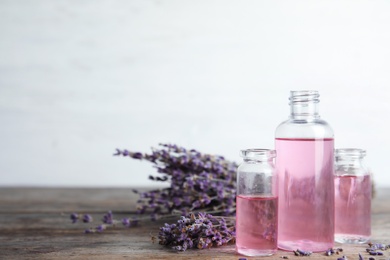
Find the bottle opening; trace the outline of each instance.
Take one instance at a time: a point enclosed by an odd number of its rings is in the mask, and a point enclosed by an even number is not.
[[[260,158],[267,159],[276,157],[276,151],[271,149],[262,149],[255,148],[251,149],[245,149],[240,151],[240,156],[244,158],[252,159]]]
[[[365,157],[366,153],[366,151],[362,149],[354,148],[341,148],[335,150],[335,154],[336,158],[348,157],[353,158],[361,158]]]
[[[290,105],[296,103],[308,103],[306,102],[314,103],[318,103],[319,101],[319,92],[315,90],[302,90],[298,91],[291,91],[291,94],[289,99],[290,101]]]

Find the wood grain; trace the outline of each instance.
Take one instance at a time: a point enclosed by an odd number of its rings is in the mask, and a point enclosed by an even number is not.
[[[116,219],[133,215],[135,211],[135,205],[138,195],[133,193],[131,188],[96,188],[0,188],[0,259],[215,259],[238,259],[243,256],[235,254],[234,245],[204,250],[188,250],[184,252],[178,253],[152,242],[151,235],[157,236],[159,227],[166,222],[174,222],[176,219],[160,220],[155,222],[145,221],[137,227],[129,228],[124,228],[120,226],[108,229],[103,233],[87,235],[83,233],[85,228],[96,226],[101,223],[100,219],[107,210],[112,210]],[[379,189],[373,203],[372,233],[374,242],[390,243],[390,189]],[[366,245],[344,245],[336,244],[336,247],[342,247],[346,256],[350,259],[358,259],[359,252],[368,260],[368,255],[365,251]],[[89,213],[94,217],[94,222],[90,224],[77,223],[73,225],[68,217],[72,212]],[[280,251],[276,255],[265,259],[279,259],[285,255],[292,259],[300,258],[289,252]],[[315,252],[309,259],[336,259],[341,256],[328,256]],[[376,257],[377,260],[389,259],[390,253],[388,249],[383,257]],[[249,259],[262,259],[258,257],[245,257]]]

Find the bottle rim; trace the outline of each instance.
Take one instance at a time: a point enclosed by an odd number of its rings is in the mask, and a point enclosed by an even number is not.
[[[244,158],[272,158],[276,157],[276,151],[272,149],[251,148],[250,148],[248,149],[246,149],[240,150],[240,156]]]
[[[289,101],[290,99],[290,104],[301,103],[306,102],[310,102],[319,103],[319,99],[320,95],[319,96],[319,91],[315,90],[299,90],[297,91],[290,91],[290,96]]]
[[[335,156],[338,157],[345,157],[343,156],[349,157],[364,158],[362,157],[366,156],[366,150],[358,148],[339,148],[335,149]]]

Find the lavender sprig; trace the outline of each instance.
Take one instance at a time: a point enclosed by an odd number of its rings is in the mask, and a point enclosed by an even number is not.
[[[236,172],[237,164],[227,160],[224,157],[216,155],[203,154],[193,149],[189,150],[175,145],[167,144],[160,144],[160,149],[152,149],[152,154],[145,154],[117,149],[114,155],[119,156],[121,155],[135,159],[150,161],[162,176],[149,176],[149,179],[156,181],[170,181],[170,187],[140,193],[136,191],[140,196],[138,203],[138,213],[142,214],[147,211],[151,211],[153,217],[179,211],[184,215],[194,211],[206,211],[228,216],[235,214]]]
[[[197,213],[197,216],[191,213],[186,216],[182,216],[175,224],[166,224],[161,228],[158,236],[159,240],[159,244],[170,247],[177,251],[184,251],[190,248],[195,248],[202,249],[209,248],[213,246],[220,246],[235,242],[235,231],[234,224],[228,224],[224,218],[215,217],[210,214],[202,213]]]

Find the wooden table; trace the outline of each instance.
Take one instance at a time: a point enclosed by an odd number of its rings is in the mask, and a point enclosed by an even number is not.
[[[0,259],[216,259],[238,259],[243,256],[235,254],[234,245],[202,250],[188,250],[184,252],[177,253],[156,243],[152,243],[151,235],[157,235],[160,226],[167,222],[173,222],[177,220],[160,220],[156,222],[145,221],[137,227],[130,228],[118,227],[107,229],[102,233],[84,234],[84,229],[96,226],[101,223],[100,219],[108,210],[112,210],[115,218],[119,219],[134,214],[135,205],[138,195],[133,193],[131,188],[102,188],[98,189],[66,188],[0,188]],[[373,241],[390,244],[390,189],[379,189],[373,203],[373,214],[372,225]],[[357,259],[360,251],[366,260],[368,255],[365,251],[366,245],[336,245],[336,247],[342,247],[349,260]],[[72,225],[69,217],[72,212],[89,213],[95,218],[94,222],[90,224],[77,223]],[[303,258],[294,256],[291,252],[280,251],[275,255],[264,259],[279,259],[285,255],[292,259]],[[341,256],[334,255],[329,257],[319,253],[315,253],[307,259],[336,259]],[[390,250],[386,250],[384,256],[375,259],[390,259]],[[261,257],[247,257],[247,259],[261,259]]]

